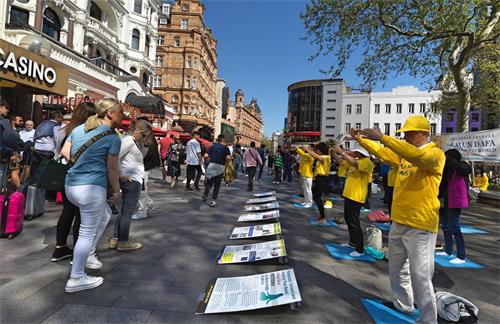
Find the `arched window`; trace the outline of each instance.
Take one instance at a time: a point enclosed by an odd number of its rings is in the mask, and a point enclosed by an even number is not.
[[[61,24],[59,19],[55,11],[47,7],[43,13],[43,21],[42,32],[50,37],[55,39],[59,41],[60,40]]]
[[[100,21],[101,21],[102,17],[102,12],[101,10],[94,1],[91,1],[90,8],[90,16]]]
[[[146,72],[144,72],[142,76],[142,79],[143,85],[147,87],[149,82],[149,74]]]
[[[145,41],[145,48],[146,56],[149,57],[150,49],[150,38],[147,34],[146,36]]]
[[[137,29],[133,29],[132,33],[132,37],[131,48],[134,49],[138,50],[139,49],[140,35],[139,31]]]

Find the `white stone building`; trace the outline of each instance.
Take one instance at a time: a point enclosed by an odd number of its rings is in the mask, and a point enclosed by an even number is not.
[[[151,82],[153,75],[157,36],[158,15],[161,8],[162,0],[3,0],[0,5],[0,36],[12,44],[29,48],[31,40],[44,38],[45,55],[69,69],[68,98],[81,97],[87,97],[94,101],[106,96],[115,97],[124,102],[131,96],[151,96]],[[51,103],[55,104],[68,102],[67,98],[52,98],[48,96],[43,99],[44,103]]]

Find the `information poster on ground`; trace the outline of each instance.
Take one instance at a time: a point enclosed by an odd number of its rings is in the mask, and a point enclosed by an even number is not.
[[[267,236],[276,235],[281,233],[281,227],[280,223],[272,223],[270,224],[258,225],[254,226],[242,227],[238,227],[234,228],[232,233],[229,239],[239,239],[259,237]]]
[[[284,240],[280,239],[261,243],[240,245],[226,246],[218,262],[219,264],[242,263],[259,261],[269,259],[282,257],[286,255]]]
[[[278,209],[279,207],[279,206],[278,202],[273,202],[269,203],[254,205],[246,205],[245,204],[244,211],[259,211],[273,209]]]
[[[268,192],[255,193],[251,195],[254,197],[259,198],[263,197],[272,196],[276,194],[276,191],[270,191]]]
[[[293,268],[285,270],[254,275],[239,277],[219,278],[209,284],[204,296],[197,309],[196,314],[204,314],[246,311],[295,303],[301,301],[300,293]]]
[[[258,204],[272,202],[277,200],[278,199],[274,196],[268,196],[270,197],[257,198],[249,199],[247,202],[247,204]]]
[[[275,219],[279,218],[279,210],[271,210],[273,211],[261,212],[257,212],[247,213],[241,214],[239,218],[238,217],[238,222],[249,222],[267,220]]]

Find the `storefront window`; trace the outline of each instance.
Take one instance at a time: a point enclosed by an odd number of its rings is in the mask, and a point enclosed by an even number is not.
[[[26,10],[12,6],[11,7],[10,14],[10,18],[9,22],[11,26],[16,27],[24,26],[28,25],[29,17],[29,12]]]
[[[60,39],[61,24],[59,19],[55,11],[49,8],[46,8],[43,14],[43,21],[42,32],[50,37],[55,39],[59,41]]]

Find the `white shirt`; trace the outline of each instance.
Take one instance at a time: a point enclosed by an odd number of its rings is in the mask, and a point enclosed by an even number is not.
[[[191,140],[187,142],[186,149],[186,156],[187,154],[186,160],[186,164],[189,165],[198,165],[200,164],[199,159],[197,154],[202,152],[201,151],[201,146],[199,142],[195,139],[191,139]]]
[[[122,139],[121,147],[119,155],[120,167],[120,176],[127,176],[131,178],[131,180],[136,181],[142,184],[144,176],[144,165],[143,160],[144,156],[135,141],[133,137],[129,135],[125,135]]]
[[[33,141],[34,136],[35,132],[35,129],[33,129],[30,131],[24,129],[19,132],[20,137],[23,141],[24,142]]]

